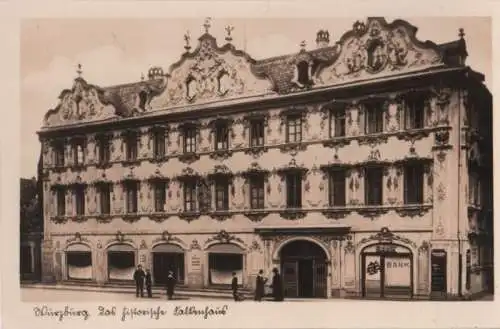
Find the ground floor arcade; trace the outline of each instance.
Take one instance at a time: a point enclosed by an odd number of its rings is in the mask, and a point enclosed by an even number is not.
[[[281,274],[287,298],[325,298],[349,296],[410,298],[415,296],[472,294],[492,289],[492,271],[484,259],[481,264],[476,253],[485,254],[485,248],[476,248],[468,241],[431,240],[431,232],[394,232],[384,227],[380,232],[353,232],[348,228],[323,228],[310,229],[265,228],[243,233],[230,233],[222,231],[205,239],[201,236],[174,236],[163,233],[159,238],[120,234],[104,243],[94,237],[76,235],[70,239],[60,236],[58,241],[45,241],[43,251],[44,281],[89,281],[102,284],[131,282],[134,269],[139,263],[151,271],[154,284],[163,286],[168,271],[173,271],[180,284],[188,287],[203,288],[230,286],[232,273],[236,273],[241,286],[250,289],[254,287],[255,277],[261,268],[270,279],[272,268],[278,268]]]

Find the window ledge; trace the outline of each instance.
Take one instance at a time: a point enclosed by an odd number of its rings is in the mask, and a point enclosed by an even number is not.
[[[52,170],[57,173],[61,173],[66,171],[67,167],[63,165],[57,165],[52,167]]]
[[[83,215],[74,215],[76,216],[72,216],[71,219],[72,221],[77,222],[79,223],[84,222],[87,220],[87,216]]]
[[[76,165],[72,165],[69,167],[71,172],[81,171],[85,169],[86,167],[86,165],[84,164],[78,164]]]
[[[96,164],[96,168],[101,169],[107,169],[112,167],[112,163],[110,162],[99,162]]]
[[[141,215],[137,213],[127,213],[122,216],[122,219],[127,222],[134,222],[138,221],[141,217]]]
[[[178,214],[179,218],[180,218],[189,222],[194,220],[200,217],[201,216],[201,212],[197,211],[184,211]]]
[[[231,217],[232,215],[232,213],[228,210],[217,210],[208,214],[213,219],[215,219],[219,221],[223,221]]]
[[[185,163],[190,164],[195,161],[199,159],[200,159],[200,155],[196,153],[192,152],[188,153],[184,153],[178,156],[178,160]]]
[[[229,158],[232,154],[234,152],[228,149],[219,149],[221,150],[216,150],[211,153],[209,157],[212,159],[217,160],[221,159],[225,159]]]
[[[359,145],[374,144],[380,144],[385,143],[387,142],[390,135],[390,134],[382,132],[377,132],[379,133],[372,133],[361,136],[357,138]]]
[[[148,160],[152,163],[159,163],[168,161],[168,156],[164,155],[160,155],[162,156],[154,156]]]
[[[122,161],[123,166],[137,166],[141,164],[141,160],[137,159],[133,160],[126,160]]]
[[[252,209],[244,212],[243,214],[253,222],[259,222],[263,220],[270,212],[265,209]]]
[[[99,214],[96,218],[97,221],[101,223],[107,223],[111,222],[112,218],[113,218],[111,214]]]
[[[56,223],[59,224],[66,223],[69,219],[69,217],[65,216],[54,216],[50,218],[52,219],[51,220]]]
[[[283,153],[290,152],[295,152],[307,150],[308,144],[301,142],[288,142],[285,144],[283,144],[279,146],[280,151]]]
[[[288,207],[280,211],[280,215],[284,218],[290,220],[294,220],[301,219],[305,217],[307,213],[307,211],[302,208],[290,208]]]
[[[337,147],[341,147],[349,145],[354,138],[355,137],[339,136],[333,136],[335,137],[331,137],[330,139],[323,142],[323,146],[333,148]]]

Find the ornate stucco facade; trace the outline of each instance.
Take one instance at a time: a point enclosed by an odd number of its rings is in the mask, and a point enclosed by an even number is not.
[[[147,79],[125,85],[101,88],[76,77],[72,89],[62,91],[59,106],[48,112],[39,134],[42,146],[44,209],[43,277],[47,281],[85,280],[103,284],[130,279],[129,270],[138,263],[152,269],[157,283],[166,268],[174,269],[185,287],[201,288],[227,284],[227,272],[235,271],[244,287],[252,287],[258,270],[278,267],[283,275],[287,297],[329,297],[351,295],[468,295],[493,288],[491,95],[483,84],[484,77],[465,65],[467,53],[462,31],[458,40],[440,45],[415,39],[416,28],[401,19],[389,24],[382,18],[370,18],[365,22],[358,22],[332,46],[327,31],[318,31],[316,49],[306,51],[304,42],[297,53],[258,61],[231,45],[230,31],[222,48],[209,33],[209,23],[196,48],[191,50],[189,36],[181,59],[166,72],[158,67],[151,68]]]

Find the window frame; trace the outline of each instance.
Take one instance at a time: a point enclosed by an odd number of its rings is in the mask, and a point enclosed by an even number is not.
[[[346,116],[347,112],[345,107],[341,108],[339,108],[330,110],[330,133],[329,131],[330,138],[334,138],[345,137],[346,135]],[[339,132],[341,129],[341,133]]]
[[[265,128],[264,119],[254,119],[250,120],[250,147],[261,147],[265,145],[265,140],[264,142],[265,134]]]
[[[185,180],[183,183],[183,208],[184,212],[196,212],[198,207],[197,206],[197,193],[198,189],[197,186],[197,182],[193,179],[188,179],[190,180]],[[189,201],[188,198],[188,194],[189,196]],[[186,205],[190,205],[189,207]]]
[[[250,209],[265,209],[265,179],[264,175],[252,175],[249,179],[249,193]],[[256,193],[253,192],[256,191]]]
[[[369,135],[374,134],[379,134],[384,132],[384,107],[382,101],[374,101],[372,102],[368,102],[364,104],[365,129],[365,134]]]
[[[370,206],[378,206],[383,205],[384,195],[384,186],[383,182],[384,172],[384,166],[370,166],[365,168],[364,169],[364,189],[365,195],[364,197],[365,205]],[[371,195],[372,190],[379,191],[379,195],[376,197]],[[378,179],[374,182],[371,182],[370,179],[376,175]],[[373,186],[377,184],[379,186]]]
[[[165,129],[156,129],[152,132],[153,146],[153,158],[157,159],[161,159],[165,157],[166,155],[166,133]]]
[[[217,123],[214,130],[215,135],[214,142],[214,150],[218,151],[222,151],[230,149],[229,148],[229,125],[226,123]]]
[[[138,203],[140,183],[137,181],[128,181],[125,186],[126,190],[126,210],[127,214],[137,214],[138,212]],[[132,210],[131,207],[131,201],[132,203]]]
[[[100,215],[110,215],[111,211],[111,199],[112,187],[111,183],[104,183],[106,184],[101,184],[98,186],[99,202],[99,211]],[[105,208],[104,206],[104,202],[102,201],[106,201],[107,206]]]
[[[78,216],[84,216],[85,214],[86,203],[85,196],[85,186],[80,184],[78,184],[73,187],[73,193],[75,205],[75,215]]]
[[[100,136],[98,139],[98,151],[99,149],[98,158],[99,156],[98,162],[100,165],[104,165],[110,163],[111,159],[111,142],[108,136]]]
[[[347,169],[341,168],[336,168],[329,171],[328,176],[328,201],[330,207],[345,207],[347,202],[346,193],[346,177]],[[340,199],[336,196],[338,191],[342,191]],[[337,187],[338,183],[344,188]],[[339,190],[336,189],[339,188]]]
[[[196,153],[197,151],[196,140],[197,142],[197,128],[195,127],[190,127],[192,126],[184,128],[183,135],[183,153],[187,154]]]
[[[297,209],[302,208],[302,199],[303,195],[302,190],[302,184],[303,174],[297,171],[292,171],[285,173],[286,193],[286,208],[293,208]]]
[[[424,186],[425,168],[422,163],[411,163],[409,164],[405,164],[404,169],[404,191],[403,200],[405,205],[416,205],[424,203]],[[412,174],[410,179],[410,173]]]
[[[301,143],[302,141],[302,131],[303,119],[301,114],[291,114],[286,116],[286,142],[289,143]],[[292,126],[294,131],[292,133],[291,130]],[[293,139],[291,138],[293,135]]]
[[[132,162],[133,161],[137,161],[138,157],[139,147],[139,134],[136,132],[132,132],[127,135],[125,139],[126,151],[126,161]]]
[[[61,217],[66,216],[66,190],[64,187],[60,187],[55,190],[56,196],[56,215],[57,217]]]
[[[225,177],[218,177],[214,181],[215,196],[214,194],[215,201],[215,207],[216,211],[229,211],[229,179]]]
[[[406,98],[404,102],[405,104],[405,130],[418,129],[423,129],[425,126],[425,118],[426,100],[423,95],[419,97],[415,96]],[[416,125],[416,119],[417,117],[416,112],[420,112],[418,116],[420,119],[420,125]],[[419,111],[416,110],[419,109]]]
[[[154,181],[153,183],[154,205],[154,210],[156,213],[160,213],[165,212],[166,195],[166,191],[167,185],[165,181]]]
[[[57,142],[53,144],[54,156],[54,163],[56,167],[64,167],[66,163],[65,154],[65,143],[61,142]]]

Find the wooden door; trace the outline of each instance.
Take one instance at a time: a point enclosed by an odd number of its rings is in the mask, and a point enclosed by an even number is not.
[[[319,259],[314,261],[314,273],[313,277],[314,289],[314,297],[319,298],[327,298],[327,267],[326,260]]]
[[[285,294],[285,297],[298,297],[298,265],[297,261],[284,261],[282,270],[283,276],[283,282]]]

